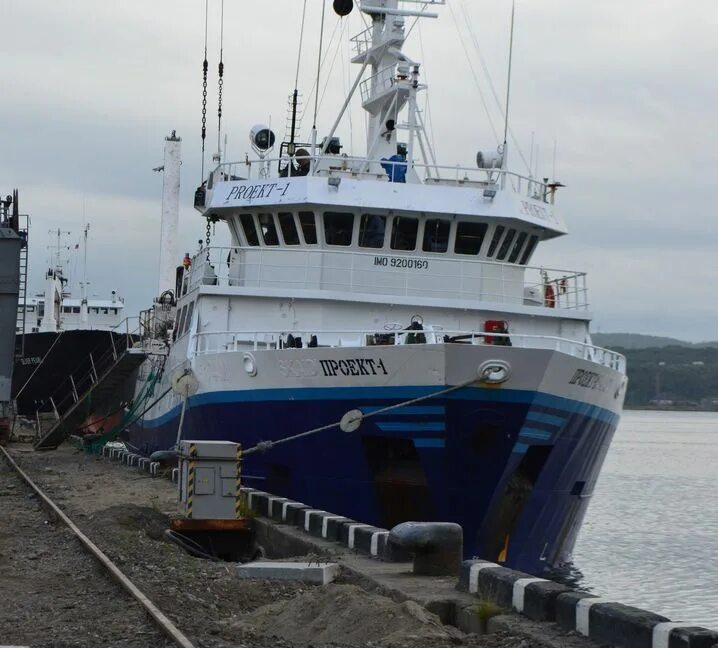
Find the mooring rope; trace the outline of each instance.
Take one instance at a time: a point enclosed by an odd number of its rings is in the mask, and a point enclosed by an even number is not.
[[[254,446],[242,452],[243,456],[257,452],[265,452],[279,445],[338,427],[343,423],[356,424],[360,423],[365,419],[430,399],[438,397],[464,388],[482,379],[478,376],[457,385],[443,389],[433,393],[415,398],[392,405],[381,408],[372,412],[366,413],[357,411],[356,417],[344,422],[344,416],[341,420],[281,439],[273,441],[261,441]]]

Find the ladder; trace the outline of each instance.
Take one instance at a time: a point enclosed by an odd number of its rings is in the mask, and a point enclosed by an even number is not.
[[[18,305],[16,327],[16,344],[15,349],[16,357],[23,357],[25,349],[25,330],[27,290],[28,256],[29,215],[20,215],[19,219],[17,232],[23,241],[20,252],[19,267],[19,280]]]

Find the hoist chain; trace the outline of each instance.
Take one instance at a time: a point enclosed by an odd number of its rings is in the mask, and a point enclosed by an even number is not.
[[[221,133],[222,107],[223,78],[224,65],[221,59],[218,66],[218,133],[218,138]]]
[[[205,58],[203,62],[203,82],[202,105],[202,120],[201,118],[202,126],[201,130],[202,150],[202,162],[201,181],[204,182],[204,154],[205,150],[206,128],[207,98],[207,87],[208,63],[205,49]]]
[[[209,214],[206,218],[206,257],[209,262],[210,252],[211,237],[213,236],[215,224],[220,220],[215,214]]]

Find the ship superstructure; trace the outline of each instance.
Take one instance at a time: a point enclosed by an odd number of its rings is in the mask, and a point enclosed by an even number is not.
[[[158,393],[191,374],[193,389],[168,392],[130,429],[128,442],[144,453],[172,447],[181,439],[230,439],[249,447],[339,422],[350,411],[361,425],[349,434],[336,427],[247,457],[243,477],[250,486],[386,528],[401,521],[434,519],[460,522],[464,529],[466,552],[534,572],[568,558],[621,412],[626,382],[624,357],[591,344],[589,301],[585,272],[531,266],[535,249],[543,241],[565,234],[567,227],[555,208],[556,184],[516,173],[508,167],[507,148],[477,154],[477,167],[441,166],[434,158],[416,101],[423,88],[419,64],[404,53],[408,18],[427,18],[426,5],[443,5],[445,1],[361,0],[358,6],[371,25],[353,40],[358,74],[347,102],[356,91],[368,118],[367,156],[347,157],[336,134],[342,115],[322,139],[314,129],[309,143],[284,142],[274,156],[275,134],[261,125],[251,132],[256,159],[219,163],[196,193],[195,206],[209,222],[227,223],[233,241],[228,248],[205,247],[181,270],[176,289],[176,317],[168,336]]]

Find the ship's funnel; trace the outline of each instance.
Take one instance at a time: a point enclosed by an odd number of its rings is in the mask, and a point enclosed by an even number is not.
[[[161,228],[158,297],[168,290],[174,292],[175,286],[175,274],[178,256],[178,231],[181,149],[181,139],[173,130],[171,135],[165,138],[164,154],[162,211]]]

